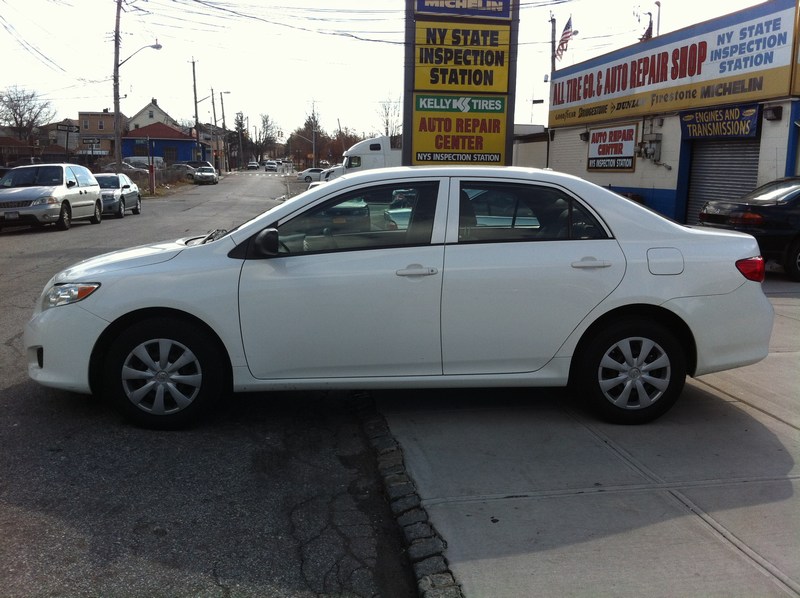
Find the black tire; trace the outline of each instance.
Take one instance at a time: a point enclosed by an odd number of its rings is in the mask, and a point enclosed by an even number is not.
[[[62,202],[59,217],[56,223],[56,227],[60,230],[66,231],[70,228],[71,224],[71,212],[69,206],[66,202]]]
[[[794,281],[800,282],[800,239],[796,239],[788,248],[784,268],[786,273],[789,278]]]
[[[123,198],[120,198],[116,215],[117,218],[124,218],[125,216],[125,209],[126,211],[125,203]]]
[[[133,208],[132,207],[132,212],[135,216],[141,214],[141,197],[137,195],[136,202]]]
[[[99,224],[102,220],[102,204],[98,201],[95,205],[94,209],[94,213],[90,220],[90,224]]]
[[[587,405],[602,418],[610,422],[620,424],[641,424],[654,420],[668,411],[676,402],[684,387],[686,375],[686,366],[683,348],[671,332],[667,328],[643,318],[627,318],[606,327],[594,335],[583,347],[577,359],[573,385]]]
[[[214,343],[195,325],[169,318],[152,318],[135,324],[121,333],[111,345],[106,358],[103,391],[125,418],[140,426],[156,429],[176,429],[183,428],[197,421],[217,399],[223,390],[225,378],[222,356]]]
[[[307,175],[304,180],[305,180],[306,183],[310,183],[312,181],[312,177]]]

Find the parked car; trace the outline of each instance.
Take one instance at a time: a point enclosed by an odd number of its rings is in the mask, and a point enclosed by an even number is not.
[[[137,175],[149,176],[149,170],[137,167],[127,162],[122,161],[121,164],[121,172],[126,173],[130,176]],[[103,172],[117,173],[117,166],[116,162],[112,162],[103,167]]]
[[[247,170],[258,170],[259,166],[258,162],[254,161],[250,161],[247,165]]]
[[[104,173],[94,175],[100,186],[103,203],[103,212],[113,214],[122,219],[128,209],[135,215],[139,215],[141,211],[141,197],[138,185],[123,173],[109,174]]]
[[[205,166],[201,166],[194,171],[193,179],[196,184],[216,184],[220,181],[217,172],[213,167]]]
[[[610,191],[576,177],[545,170],[492,167],[421,167],[370,170],[331,181],[294,197],[234,228],[112,253],[84,261],[55,275],[44,289],[23,336],[30,377],[43,385],[107,397],[132,421],[151,427],[180,427],[195,420],[229,390],[526,386],[568,386],[607,420],[627,424],[648,422],[669,410],[681,394],[686,375],[697,376],[757,362],[767,355],[774,312],[761,287],[766,270],[755,239],[748,234],[683,226]],[[535,216],[539,225],[515,227],[515,219],[480,226],[481,203],[472,200],[490,191],[514,197],[514,209]],[[407,230],[385,229],[383,213],[396,189],[415,197]]]
[[[736,200],[715,200],[707,202],[700,211],[699,218],[701,225],[739,231],[753,235],[757,240],[763,256],[768,259],[777,261],[792,280],[800,281],[800,177],[779,179],[762,186]]]
[[[61,230],[68,230],[74,220],[88,219],[92,224],[101,223],[103,208],[99,185],[93,174],[85,167],[73,164],[42,164],[16,167],[6,173],[0,181],[0,228],[9,226],[54,224]]]
[[[268,171],[273,171],[277,172],[278,168],[278,165],[276,161],[268,160],[265,164],[265,171],[270,172]]]
[[[174,163],[167,168],[167,170],[172,172],[176,172],[180,174],[189,180],[193,180],[195,168],[186,163]]]
[[[320,175],[324,170],[321,168],[309,168],[302,171],[297,174],[297,180],[302,181],[309,183],[313,181],[320,181]]]

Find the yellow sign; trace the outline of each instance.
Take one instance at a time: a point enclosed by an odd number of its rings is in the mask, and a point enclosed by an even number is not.
[[[435,94],[415,94],[413,124],[414,151],[412,165],[451,164],[476,164],[499,165],[504,163],[506,135],[507,105],[505,96],[474,96]]]
[[[508,93],[510,52],[510,26],[496,25],[417,21],[416,25],[415,54],[415,90],[422,91],[484,93]]]

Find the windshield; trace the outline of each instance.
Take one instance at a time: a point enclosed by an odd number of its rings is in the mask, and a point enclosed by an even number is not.
[[[55,186],[63,184],[63,172],[61,166],[48,165],[35,167],[14,169],[8,172],[0,181],[0,187],[5,188],[20,187],[43,186]]]

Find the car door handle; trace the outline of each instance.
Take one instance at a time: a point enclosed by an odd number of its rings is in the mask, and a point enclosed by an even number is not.
[[[611,262],[603,260],[598,260],[592,257],[585,257],[580,260],[571,263],[571,267],[579,269],[606,268],[612,266]]]
[[[438,273],[438,269],[434,267],[427,267],[417,264],[412,264],[405,268],[396,271],[397,276],[413,277],[434,275]]]

